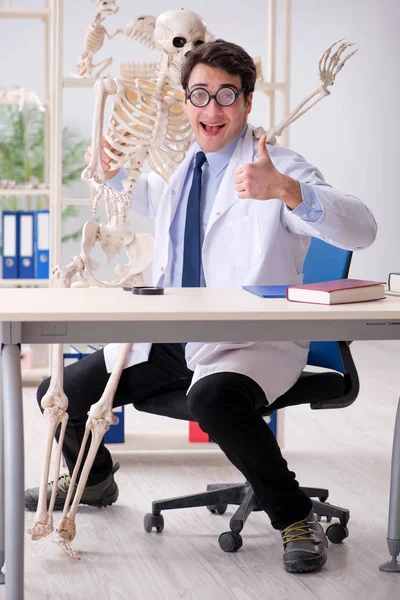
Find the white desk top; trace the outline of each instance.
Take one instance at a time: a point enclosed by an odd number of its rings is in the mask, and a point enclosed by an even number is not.
[[[264,299],[239,288],[225,289],[209,288],[167,288],[163,296],[139,296],[121,289],[93,288],[50,289],[25,288],[21,289],[0,289],[0,322],[19,322],[80,321],[84,322],[107,321],[177,321],[208,321],[235,320],[239,321],[304,320],[334,320],[377,319],[400,320],[400,297],[389,297],[380,301],[331,306],[289,302],[285,299]]]

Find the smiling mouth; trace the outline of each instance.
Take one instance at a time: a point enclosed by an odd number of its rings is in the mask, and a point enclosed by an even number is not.
[[[215,135],[217,134],[224,128],[225,124],[209,124],[201,122],[200,122],[202,127],[207,134],[210,135]]]

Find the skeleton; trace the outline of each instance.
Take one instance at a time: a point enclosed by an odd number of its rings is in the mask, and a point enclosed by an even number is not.
[[[182,109],[183,93],[178,87],[180,83],[180,66],[185,53],[193,49],[197,42],[204,42],[205,25],[198,15],[189,11],[170,11],[157,18],[154,36],[157,46],[163,53],[155,81],[136,80],[131,83],[120,79],[104,79],[96,83],[96,102],[93,135],[93,157],[82,178],[101,187],[105,179],[99,157],[101,145],[105,102],[108,94],[115,94],[114,108],[106,136],[112,169],[130,160],[123,195],[129,192],[129,198],[146,159],[157,172],[167,180],[184,156],[190,141],[190,128]],[[148,234],[132,235],[126,228],[126,214],[114,203],[112,216],[106,197],[107,225],[99,225],[94,221],[87,222],[84,227],[80,254],[64,267],[56,267],[53,273],[57,285],[70,288],[73,276],[78,275],[81,284],[93,283],[100,286],[143,285],[142,271],[152,260],[153,240]],[[84,439],[73,474],[55,542],[73,557],[79,557],[70,545],[76,534],[75,518],[77,509],[95,456],[105,433],[116,420],[112,410],[114,396],[131,344],[122,344],[117,361],[101,399],[89,410]],[[53,532],[53,512],[56,490],[54,485],[48,510],[46,500],[53,438],[59,423],[61,430],[55,462],[53,480],[58,481],[62,445],[67,419],[68,400],[63,391],[62,345],[57,345],[54,350],[50,386],[42,401],[47,427],[46,452],[41,480],[38,506],[33,525],[28,531],[35,541]],[[117,265],[115,271],[120,278],[110,283],[96,280],[92,272],[98,267],[89,254],[98,240],[110,261],[125,247],[129,260],[128,265]],[[69,506],[89,433],[93,436],[70,510]],[[129,138],[124,136],[125,131],[130,133]],[[177,37],[179,44],[173,44]]]
[[[333,43],[323,54],[319,62],[319,78],[322,84],[308,96],[278,125],[268,130],[267,137],[267,142],[275,145],[277,137],[281,136],[284,130],[291,124],[303,115],[322,99],[331,93],[327,88],[333,85],[336,77],[345,64],[359,49],[356,49],[346,55],[346,51],[355,43],[345,42],[341,39]]]
[[[95,64],[93,62],[93,57],[102,47],[106,36],[110,40],[118,34],[123,32],[120,28],[111,36],[102,24],[106,17],[117,13],[119,9],[116,5],[116,0],[91,0],[97,7],[97,11],[94,19],[87,29],[84,42],[84,49],[75,66],[78,70],[78,73],[71,73],[71,75],[78,78],[99,77],[112,63],[112,58],[110,57]],[[95,72],[92,71],[100,66],[100,68]]]
[[[185,54],[204,38],[205,26],[201,18],[189,11],[170,11],[157,18],[154,34],[155,43],[162,53],[155,81],[116,79],[104,79],[97,83],[91,160],[81,177],[97,190],[93,205],[94,212],[100,197],[105,203],[108,220],[107,225],[100,225],[91,220],[84,226],[81,253],[64,267],[57,267],[53,274],[59,286],[70,287],[73,276],[79,275],[81,284],[118,286],[128,281],[135,286],[142,283],[142,271],[152,259],[151,237],[145,234],[134,236],[125,229],[125,219],[137,178],[146,159],[157,173],[167,180],[175,168],[183,158],[190,141],[189,123],[182,112],[183,93],[178,89],[180,78],[180,67]],[[112,409],[114,396],[131,344],[122,344],[116,364],[101,398],[89,411],[84,440],[73,472],[56,542],[72,556],[78,556],[70,545],[76,534],[75,518],[78,506],[96,453],[103,436],[115,419]],[[41,401],[48,424],[46,454],[40,489],[38,508],[33,526],[29,531],[33,539],[39,539],[53,531],[53,511],[56,489],[54,485],[48,512],[46,506],[46,497],[52,442],[56,428],[61,423],[60,449],[67,420],[66,412],[68,401],[63,391],[62,346],[56,346],[52,368],[51,386]],[[319,66],[322,86],[300,104],[283,122],[268,133],[269,143],[274,143],[287,125],[295,120],[329,93],[326,87],[333,84],[335,77],[352,54],[343,57],[344,52],[351,44],[343,43],[333,52],[336,42],[324,53]],[[114,169],[128,162],[127,175],[122,192],[111,191],[105,184],[105,175],[101,162],[101,149],[105,102],[108,95],[115,95],[114,106],[105,137],[108,145],[105,149],[110,159],[110,168]],[[89,255],[98,240],[109,259],[125,248],[130,260],[128,265],[118,265],[115,270],[120,279],[110,283],[98,281],[92,275],[97,266]],[[92,440],[70,511],[69,506],[88,437],[91,431]],[[59,449],[55,461],[54,482],[58,479],[60,456]],[[254,129],[254,136],[260,138],[265,132],[262,128]]]
[[[45,108],[42,102],[36,93],[32,91],[27,91],[22,87],[14,90],[4,90],[0,91],[0,104],[14,105],[14,104],[18,105],[18,109],[21,113],[23,109],[24,109],[25,105],[33,105],[37,107],[40,111],[45,112]]]

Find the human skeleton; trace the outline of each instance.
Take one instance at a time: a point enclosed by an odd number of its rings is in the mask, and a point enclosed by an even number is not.
[[[78,275],[82,285],[118,286],[142,284],[142,271],[152,260],[152,238],[146,234],[134,235],[126,230],[126,213],[130,205],[136,182],[146,159],[154,171],[167,181],[184,156],[191,140],[191,129],[182,109],[183,93],[180,87],[180,70],[184,55],[205,39],[205,23],[194,12],[181,10],[164,12],[156,21],[154,32],[154,42],[161,53],[155,80],[122,78],[98,80],[95,89],[96,97],[92,136],[92,155],[88,167],[83,171],[82,179],[95,189],[94,212],[99,201],[104,201],[108,219],[107,225],[99,225],[93,220],[84,225],[81,254],[64,267],[56,267],[53,274],[59,287],[70,287],[73,276]],[[89,411],[85,435],[71,481],[56,540],[70,555],[78,557],[71,545],[76,533],[75,519],[78,506],[92,465],[103,436],[116,419],[112,411],[114,394],[132,344],[122,344],[116,364],[101,398]],[[53,531],[53,513],[56,491],[54,484],[48,511],[46,505],[46,499],[53,438],[59,423],[61,430],[55,462],[53,481],[58,481],[62,445],[67,419],[68,400],[63,390],[63,346],[57,345],[54,352],[50,386],[41,403],[47,425],[46,455],[41,480],[38,507],[32,528],[28,530],[34,540],[44,537]],[[333,84],[336,75],[354,52],[344,56],[345,51],[353,44],[341,43],[334,51],[337,41],[323,55],[319,64],[321,86],[311,94],[279,125],[269,130],[267,140],[273,144],[286,127],[329,93],[327,87]],[[127,177],[120,192],[112,190],[105,184],[105,175],[101,162],[102,138],[105,102],[108,95],[114,95],[114,105],[105,136],[111,170],[125,165]],[[93,275],[96,265],[89,254],[98,240],[109,259],[125,248],[129,258],[128,265],[117,265],[116,270],[119,279],[109,283],[97,280]],[[68,510],[87,440],[91,431],[92,439],[70,512]],[[260,138],[265,132],[262,128],[254,129],[255,138]]]

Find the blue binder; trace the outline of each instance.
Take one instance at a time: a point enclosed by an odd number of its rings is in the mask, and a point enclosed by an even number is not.
[[[19,237],[19,221],[17,213],[9,211],[3,211],[2,216],[2,233],[3,241],[2,264],[2,277],[5,279],[17,279],[19,276],[19,263],[18,259]]]
[[[23,279],[26,278],[34,278],[33,242],[34,238],[34,215],[33,211],[18,212],[19,224],[19,278]]]
[[[81,352],[74,346],[70,344],[67,350],[64,350],[63,355],[63,361],[64,367],[65,367],[83,358],[83,356]]]
[[[49,279],[49,257],[50,237],[49,210],[41,210],[35,212],[34,217],[34,259],[35,277],[39,279]]]
[[[113,413],[117,416],[118,420],[116,424],[111,426],[109,430],[105,434],[103,440],[105,444],[124,443],[125,439],[124,417],[124,406],[113,408]]]
[[[248,291],[259,296],[263,298],[286,298],[286,293],[287,285],[265,285],[263,286],[242,286],[244,290]]]

